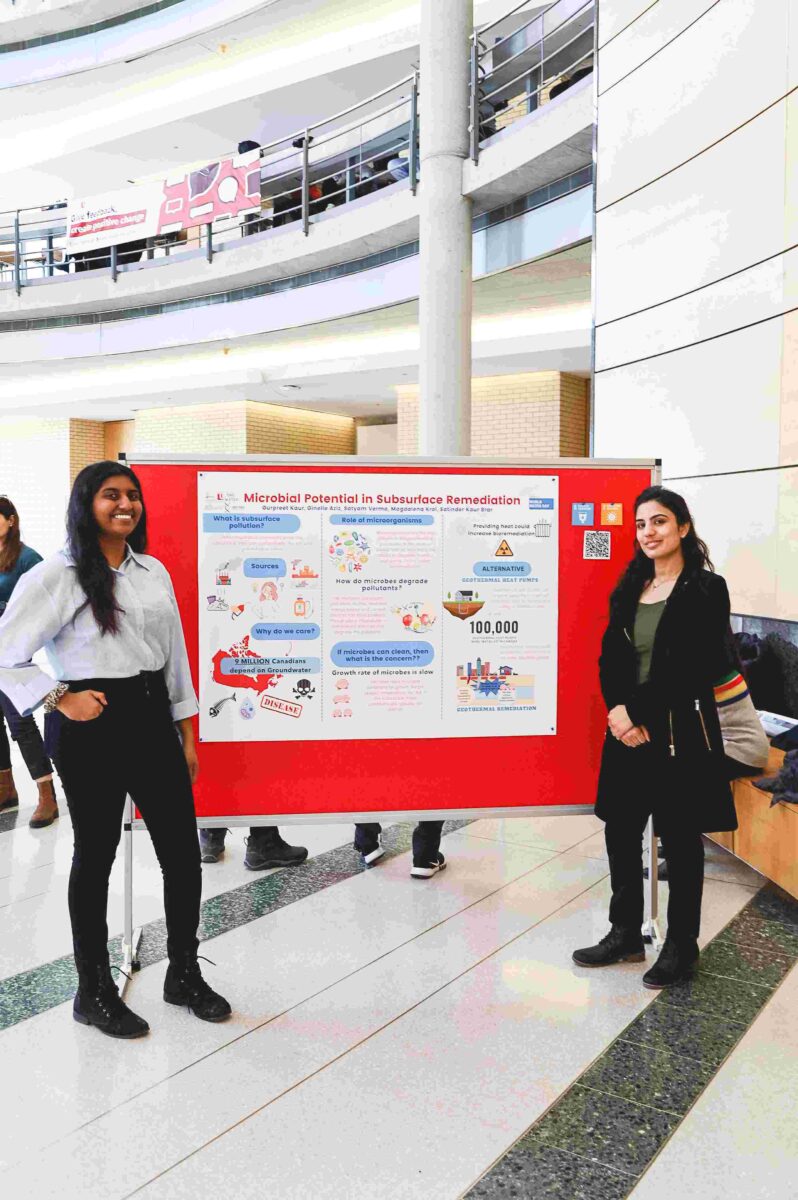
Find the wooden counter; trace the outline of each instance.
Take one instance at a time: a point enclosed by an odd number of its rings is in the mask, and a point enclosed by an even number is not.
[[[771,808],[772,794],[754,787],[752,778],[742,778],[733,783],[734,798],[739,826],[737,831],[707,835],[714,841],[728,849],[738,857],[798,899],[798,805],[781,802]],[[768,765],[763,774],[769,776],[777,775],[784,758],[784,753],[771,747]]]

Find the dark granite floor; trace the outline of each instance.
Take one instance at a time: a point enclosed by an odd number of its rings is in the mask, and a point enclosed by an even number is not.
[[[469,1200],[522,1196],[526,1200],[623,1200],[629,1193],[798,958],[798,903],[773,885],[765,886],[704,950],[695,979],[664,991],[467,1193]]]

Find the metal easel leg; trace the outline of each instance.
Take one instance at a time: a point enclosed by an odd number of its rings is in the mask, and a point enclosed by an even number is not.
[[[658,950],[662,947],[664,940],[660,931],[658,919],[658,867],[657,840],[654,834],[653,817],[650,817],[646,827],[644,842],[644,857],[647,862],[648,870],[648,878],[645,882],[645,918],[642,931],[644,941],[651,944]]]
[[[124,995],[127,984],[132,973],[140,969],[138,955],[142,934],[142,928],[133,929],[133,825],[134,809],[132,799],[128,796],[125,803],[123,831],[124,875],[123,887],[124,897],[124,919],[122,945],[123,958],[122,963],[122,971],[117,978],[120,996]]]

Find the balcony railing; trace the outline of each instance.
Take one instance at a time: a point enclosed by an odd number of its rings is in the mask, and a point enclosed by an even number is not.
[[[529,0],[525,0],[501,18],[473,32],[471,48],[471,84],[470,147],[472,160],[477,162],[482,144],[515,121],[554,99],[593,70],[595,13],[595,0],[559,0],[525,19],[523,10],[530,9]],[[512,27],[509,32],[501,32],[509,23]]]
[[[238,217],[216,219],[208,224],[87,252],[72,252],[67,245],[66,202],[31,207],[0,214],[0,286],[13,286],[18,295],[29,284],[56,281],[82,271],[104,269],[114,279],[140,261],[202,255],[210,262],[219,248],[241,243],[240,239],[296,223],[307,236],[313,223],[332,210],[390,186],[416,188],[418,167],[419,84],[416,72],[354,106],[259,148],[261,209]]]
[[[115,282],[119,275],[148,266],[152,260],[164,265],[173,258],[204,257],[210,262],[218,250],[241,244],[241,239],[295,224],[307,237],[313,224],[326,218],[329,212],[387,187],[415,191],[419,176],[419,134],[421,94],[417,71],[364,101],[258,149],[260,168],[260,210],[153,237],[89,251],[74,252],[67,243],[66,201],[0,213],[0,288],[13,287],[18,296],[24,286],[63,281],[77,272],[105,270]],[[481,146],[503,128],[551,100],[593,68],[594,0],[560,0],[524,19],[530,0],[525,0],[497,21],[473,34],[471,53],[471,157],[477,162]]]

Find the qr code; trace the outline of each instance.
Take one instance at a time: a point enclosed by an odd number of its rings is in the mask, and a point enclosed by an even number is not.
[[[583,559],[598,559],[609,560],[611,556],[611,533],[607,531],[584,531]]]

